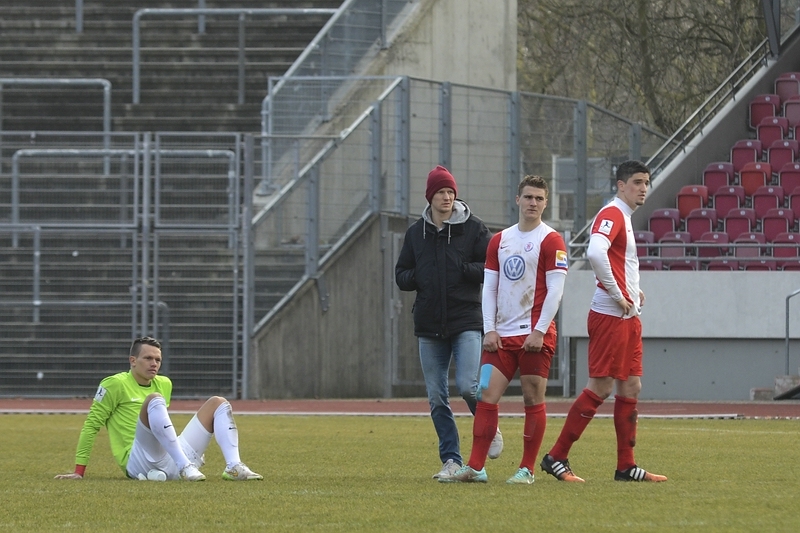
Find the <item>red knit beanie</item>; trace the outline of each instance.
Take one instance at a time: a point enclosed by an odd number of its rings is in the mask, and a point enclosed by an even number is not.
[[[457,197],[457,189],[456,182],[453,176],[445,167],[439,165],[430,172],[427,179],[427,183],[425,196],[429,204],[432,198],[436,192],[443,188],[447,187],[452,188]]]

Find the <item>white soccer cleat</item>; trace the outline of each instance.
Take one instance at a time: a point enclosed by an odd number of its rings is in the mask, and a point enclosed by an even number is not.
[[[452,459],[448,459],[444,464],[443,462],[442,468],[439,472],[433,475],[433,479],[438,479],[449,478],[453,476],[461,467],[461,466]]]
[[[503,450],[504,444],[503,438],[501,432],[498,428],[494,437],[490,445],[488,452],[488,456],[490,459],[494,459],[498,458],[501,454]]]
[[[204,481],[206,477],[194,464],[190,463],[180,470],[180,479],[187,481]]]
[[[230,468],[226,468],[222,475],[222,479],[233,481],[263,480],[263,476],[254,472],[245,464],[241,462]]]

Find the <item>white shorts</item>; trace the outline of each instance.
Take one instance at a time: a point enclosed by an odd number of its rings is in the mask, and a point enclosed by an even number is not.
[[[157,469],[165,472],[168,480],[176,480],[180,478],[178,467],[174,461],[160,444],[149,428],[139,419],[137,425],[134,439],[126,467],[127,476],[137,480],[140,473],[146,476],[150,470]],[[178,441],[189,460],[199,468],[204,464],[204,453],[210,442],[212,434],[207,431],[195,415],[178,437]]]

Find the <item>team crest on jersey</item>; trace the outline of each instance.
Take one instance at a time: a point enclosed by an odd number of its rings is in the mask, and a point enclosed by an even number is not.
[[[608,219],[603,219],[600,224],[598,228],[598,232],[607,235],[609,235],[613,227],[613,221],[612,221]]]
[[[529,242],[525,244],[524,249],[525,252],[530,252],[533,248],[533,243]]]
[[[106,394],[107,390],[103,387],[99,386],[94,398],[95,401],[100,402],[101,402]]]
[[[562,250],[556,250],[555,263],[556,268],[568,268],[568,257],[566,251]]]
[[[519,255],[512,255],[504,262],[503,269],[504,273],[509,280],[514,281],[521,279],[525,272],[525,260]]]

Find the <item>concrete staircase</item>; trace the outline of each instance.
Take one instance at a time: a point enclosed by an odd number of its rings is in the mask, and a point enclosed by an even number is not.
[[[63,0],[6,0],[0,19],[0,77],[105,78],[112,83],[113,131],[260,131],[260,105],[266,94],[268,76],[282,75],[328,20],[327,16],[281,17],[249,16],[246,25],[245,104],[238,105],[238,19],[234,16],[206,16],[205,33],[199,35],[197,18],[144,18],[141,27],[141,104],[132,105],[132,22],[134,13],[140,8],[197,8],[197,0],[85,0],[83,33],[76,33],[74,2]],[[32,131],[97,131],[102,129],[102,92],[92,88],[50,88],[7,86],[3,89],[2,129]],[[206,8],[339,8],[342,0],[259,1],[255,0],[206,0]]]

